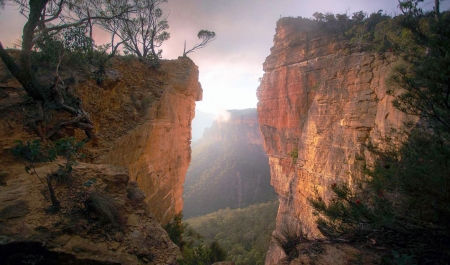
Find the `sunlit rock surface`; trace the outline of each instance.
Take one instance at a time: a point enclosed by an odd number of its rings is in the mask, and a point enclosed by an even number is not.
[[[176,213],[181,212],[183,207],[182,193],[185,175],[191,159],[191,150],[190,146],[191,134],[191,122],[195,114],[195,101],[201,100],[202,91],[198,78],[198,68],[189,58],[176,60],[163,63],[162,70],[166,75],[160,84],[161,96],[148,110],[146,121],[129,133],[119,138],[105,157],[104,162],[124,166],[128,168],[132,180],[137,182],[139,186],[147,196],[146,200],[151,210],[161,223],[166,223],[172,219]]]
[[[190,158],[191,121],[194,115],[195,101],[202,98],[202,90],[198,80],[198,68],[189,58],[162,62],[161,69],[154,69],[144,62],[122,58],[113,58],[107,70],[109,78],[101,86],[80,71],[61,66],[60,75],[74,95],[82,99],[84,108],[90,114],[95,126],[95,137],[82,148],[83,163],[75,167],[73,174],[77,182],[70,190],[64,185],[55,185],[56,196],[61,200],[62,212],[55,215],[47,215],[44,209],[50,205],[46,188],[35,174],[27,175],[24,169],[25,163],[14,158],[10,152],[17,140],[27,141],[37,139],[36,135],[24,126],[29,118],[36,114],[35,103],[27,102],[24,90],[11,74],[6,71],[4,65],[0,63],[0,243],[0,253],[13,254],[11,262],[18,262],[17,257],[25,257],[20,262],[34,262],[38,259],[69,260],[75,264],[174,264],[180,253],[179,248],[172,243],[160,224],[169,220],[182,209],[182,186]],[[84,212],[83,197],[96,191],[110,198],[117,204],[122,215],[120,222],[123,230],[110,232],[110,227],[96,224]],[[131,181],[138,182],[137,186],[145,192],[147,204],[137,204],[127,198],[127,190],[135,187]],[[43,124],[50,126],[61,119],[67,119],[67,115],[57,111],[50,111]],[[36,166],[41,179],[58,167],[56,163],[43,163]],[[62,132],[67,136],[73,136],[80,140],[86,138],[83,133],[66,127]],[[14,254],[18,247],[25,250]],[[9,51],[16,57],[19,51]],[[43,256],[31,257],[37,252]],[[53,253],[44,252],[41,246]]]
[[[299,18],[284,18],[278,21],[271,54],[267,57],[264,66],[265,73],[257,92],[258,100],[258,115],[271,170],[271,182],[279,196],[280,205],[277,217],[277,233],[285,227],[301,227],[312,237],[320,237],[311,208],[307,200],[317,193],[327,201],[332,195],[330,185],[343,182],[353,185],[357,179],[364,179],[363,164],[371,157],[363,146],[367,139],[378,139],[379,135],[402,123],[405,119],[404,115],[391,106],[392,98],[386,94],[386,80],[389,76],[394,58],[391,53],[379,53],[362,51],[357,47],[351,45],[343,38],[321,34],[315,29],[308,29]],[[276,264],[286,254],[273,242],[267,255],[266,264]],[[289,153],[298,148],[298,158],[294,162]]]

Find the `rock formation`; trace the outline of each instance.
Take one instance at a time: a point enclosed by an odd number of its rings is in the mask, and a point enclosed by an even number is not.
[[[34,104],[27,103],[24,91],[0,63],[0,116],[0,253],[12,252],[12,263],[18,257],[33,256],[36,251],[44,254],[37,259],[69,259],[76,264],[173,264],[181,252],[170,240],[160,224],[168,222],[182,209],[182,186],[190,158],[191,121],[194,116],[195,100],[201,100],[202,90],[198,80],[198,67],[188,58],[162,62],[161,68],[153,69],[141,61],[113,58],[111,67],[107,70],[108,78],[101,86],[77,71],[61,68],[60,74],[75,95],[83,100],[84,109],[89,112],[95,125],[95,138],[83,147],[82,152],[85,156],[82,163],[75,167],[73,173],[78,184],[73,190],[61,185],[56,185],[56,195],[61,199],[62,211],[55,215],[47,215],[43,209],[51,203],[44,196],[46,189],[35,175],[26,175],[23,162],[15,160],[10,151],[16,140],[26,141],[36,139],[35,134],[27,131],[25,125],[35,111]],[[121,213],[120,228],[100,225],[95,222],[96,215],[79,214],[86,208],[79,196],[94,193],[102,194],[113,200]],[[145,203],[135,203],[127,194],[129,190],[140,188],[145,194]],[[42,177],[57,167],[55,163],[36,164],[37,173]],[[66,127],[64,133],[82,140],[85,136],[79,132]],[[58,119],[59,113],[55,112],[43,122],[46,123]],[[15,253],[14,249],[25,249],[30,251]],[[22,262],[36,262],[30,259]]]
[[[316,192],[326,200],[330,199],[332,195],[330,186],[334,183],[347,183],[351,185],[356,181],[364,178],[363,165],[370,159],[370,155],[363,146],[367,139],[378,140],[379,136],[405,121],[405,116],[391,105],[392,98],[386,94],[386,80],[389,76],[392,64],[396,59],[392,53],[379,53],[360,50],[357,46],[349,44],[348,40],[335,34],[321,33],[318,28],[311,28],[311,23],[305,24],[301,18],[284,18],[278,21],[273,47],[263,66],[265,73],[257,92],[258,100],[258,115],[271,170],[271,182],[279,196],[280,205],[277,217],[277,233],[286,228],[304,229],[310,237],[320,237],[311,208],[306,199],[316,196]],[[272,243],[265,264],[276,264],[285,254],[276,244]],[[290,152],[298,148],[298,158],[291,157]]]
[[[160,85],[160,98],[148,108],[146,122],[136,128],[131,132],[121,137],[115,142],[103,161],[109,163],[124,166],[128,168],[132,180],[138,183],[140,189],[144,191],[147,196],[146,202],[159,221],[164,224],[171,220],[176,214],[182,211],[183,207],[182,193],[184,180],[191,158],[190,142],[191,138],[191,123],[195,113],[195,101],[201,100],[202,92],[198,79],[198,69],[189,58],[184,58],[174,62],[169,61],[162,65],[162,69],[167,75]]]

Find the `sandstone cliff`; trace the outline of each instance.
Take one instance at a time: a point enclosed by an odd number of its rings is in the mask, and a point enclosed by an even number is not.
[[[201,100],[202,92],[198,79],[198,69],[189,58],[184,58],[174,62],[168,62],[162,65],[162,71],[166,73],[160,84],[158,93],[161,93],[157,101],[151,105],[146,113],[147,117],[145,122],[126,135],[120,137],[109,151],[103,161],[109,163],[124,166],[128,168],[132,180],[137,182],[139,186],[146,194],[149,207],[161,223],[165,224],[183,209],[182,193],[184,180],[191,158],[190,142],[191,138],[191,123],[195,113],[195,101]]]
[[[64,186],[56,186],[56,193],[62,201],[63,211],[57,215],[46,215],[43,208],[50,204],[44,196],[45,188],[36,176],[25,174],[23,162],[15,161],[10,152],[15,140],[31,140],[37,138],[25,125],[35,112],[34,105],[27,102],[24,91],[13,77],[4,70],[4,66],[0,63],[0,81],[2,85],[0,100],[0,230],[2,248],[0,252],[8,251],[17,242],[26,242],[20,248],[32,242],[42,245],[48,250],[74,255],[69,259],[80,260],[78,264],[172,264],[180,253],[178,248],[170,240],[160,224],[167,222],[182,209],[182,187],[186,171],[190,161],[190,124],[194,116],[195,100],[201,100],[202,90],[198,80],[198,67],[188,58],[162,62],[161,68],[156,70],[137,60],[115,58],[107,71],[108,80],[99,87],[95,81],[76,71],[62,68],[60,73],[74,94],[83,100],[85,110],[89,112],[95,125],[95,138],[83,147],[84,163],[74,168],[74,174],[79,184],[72,195]],[[121,232],[110,233],[88,221],[83,221],[83,215],[73,217],[72,209],[84,208],[76,203],[80,197],[93,192],[103,194],[116,202],[123,217]],[[133,187],[134,181],[146,195],[145,204],[135,204],[127,198],[127,190]],[[56,163],[37,165],[37,170],[42,176],[54,169]],[[64,133],[82,140],[85,136],[67,127]],[[60,118],[62,114],[54,112],[42,124],[48,124]]]
[[[301,18],[284,18],[278,21],[273,46],[264,64],[265,73],[257,92],[258,100],[258,115],[271,170],[271,182],[279,196],[280,205],[277,217],[277,233],[287,227],[299,229],[300,223],[309,236],[320,237],[320,232],[316,229],[315,220],[307,199],[315,195],[315,191],[327,201],[332,195],[330,187],[332,183],[344,182],[352,185],[356,180],[364,178],[363,165],[370,157],[362,145],[369,138],[376,140],[379,135],[400,124],[405,120],[404,115],[391,106],[392,98],[386,94],[386,80],[389,76],[392,62],[396,60],[391,53],[362,52],[356,47],[349,44],[347,40],[336,35],[322,33],[316,28],[311,28],[311,23],[305,24]],[[266,259],[266,264],[276,264],[285,254],[276,244],[272,244]],[[297,147],[299,157],[294,162],[289,153]]]

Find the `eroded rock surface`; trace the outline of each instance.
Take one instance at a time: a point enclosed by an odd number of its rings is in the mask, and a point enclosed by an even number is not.
[[[271,170],[271,182],[279,196],[280,205],[277,217],[277,233],[284,227],[301,227],[312,237],[320,237],[311,208],[307,200],[317,193],[327,201],[332,195],[330,186],[334,183],[346,183],[353,185],[356,180],[364,179],[363,166],[370,156],[363,146],[367,139],[377,140],[380,135],[401,124],[405,119],[404,115],[391,106],[392,98],[386,94],[386,80],[389,76],[392,64],[397,59],[390,53],[364,52],[349,44],[347,40],[339,36],[319,33],[315,30],[308,29],[301,24],[301,19],[285,18],[278,21],[272,49],[264,64],[265,73],[257,92],[259,121]],[[266,259],[266,264],[276,264],[285,254],[276,244],[272,244]],[[289,153],[298,148],[298,159],[293,159]]]
[[[162,69],[167,75],[165,81],[160,84],[162,93],[159,99],[148,108],[146,121],[129,133],[119,138],[105,157],[104,162],[124,166],[128,168],[132,180],[138,183],[140,189],[144,191],[147,196],[146,200],[150,209],[161,223],[166,223],[172,219],[174,215],[182,211],[183,205],[182,194],[185,175],[191,159],[191,150],[190,146],[191,134],[191,123],[195,113],[195,101],[201,100],[202,91],[198,78],[198,68],[190,59],[186,58],[173,62],[169,61],[162,65]]]
[[[26,126],[29,119],[36,116],[35,102],[26,101],[26,94],[17,81],[5,69],[0,62],[0,242],[7,247],[14,242],[25,243],[24,247],[39,245],[50,251],[73,255],[81,264],[83,260],[93,260],[93,264],[111,263],[130,264],[173,264],[180,253],[179,248],[172,243],[159,223],[168,221],[182,209],[182,186],[190,158],[191,121],[194,115],[195,101],[202,98],[202,90],[198,80],[198,67],[188,58],[162,62],[161,69],[154,69],[147,64],[136,60],[113,58],[108,73],[110,78],[100,85],[81,72],[62,68],[60,74],[74,95],[82,99],[84,108],[90,114],[95,126],[95,137],[82,148],[83,162],[73,170],[79,185],[69,189],[63,185],[56,187],[57,198],[61,198],[62,211],[55,215],[46,214],[45,210],[50,204],[45,187],[34,174],[25,174],[24,163],[14,158],[10,152],[17,140],[27,141],[37,139],[36,134]],[[86,214],[82,199],[92,193],[104,194],[118,204],[121,214],[121,229],[95,224],[96,215]],[[143,189],[146,204],[134,202],[127,197],[129,189]],[[52,110],[41,124],[50,127],[60,119],[64,119],[64,113]],[[37,171],[41,179],[58,167],[55,163],[37,165]],[[62,132],[67,136],[73,136],[79,140],[86,138],[83,133],[66,127]],[[16,56],[18,51],[9,51]]]
[[[127,191],[130,187],[128,172],[125,168],[108,165],[98,165],[82,163],[74,168],[72,182],[68,184],[60,184],[56,186],[56,197],[61,202],[62,210],[57,214],[47,214],[45,210],[51,203],[46,199],[46,188],[38,179],[57,169],[57,164],[44,164],[36,167],[36,173],[32,175],[27,174],[20,165],[11,169],[15,177],[8,180],[5,186],[0,186],[0,252],[2,252],[2,260],[11,264],[28,261],[41,262],[35,264],[63,264],[73,260],[79,264],[175,264],[176,259],[181,254],[178,247],[173,243],[144,203],[137,202],[127,199]],[[88,212],[84,203],[87,197],[93,193],[99,194],[112,200],[119,214],[117,224],[100,222],[95,216]],[[59,263],[51,263],[56,258]]]

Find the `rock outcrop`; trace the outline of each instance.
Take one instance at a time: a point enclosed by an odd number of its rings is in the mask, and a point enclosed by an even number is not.
[[[190,145],[191,135],[191,123],[195,113],[195,101],[201,100],[202,92],[198,79],[198,69],[189,58],[184,58],[174,62],[166,62],[162,67],[162,71],[166,73],[165,78],[160,85],[160,98],[150,106],[146,114],[146,121],[129,133],[120,137],[109,151],[103,161],[109,163],[124,166],[128,168],[132,180],[138,183],[140,189],[144,191],[147,196],[146,202],[159,221],[164,224],[171,220],[176,214],[182,211],[183,207],[182,193],[184,180],[191,158],[191,149]]]
[[[73,94],[83,100],[85,110],[89,112],[94,123],[96,137],[82,148],[83,162],[74,168],[73,174],[79,183],[70,189],[61,184],[56,186],[57,197],[61,198],[62,210],[60,214],[48,215],[43,209],[50,205],[45,187],[36,176],[26,174],[23,162],[15,160],[10,151],[17,140],[27,141],[36,139],[36,134],[27,130],[26,123],[36,115],[35,104],[26,101],[25,92],[0,62],[0,82],[2,86],[0,99],[0,254],[21,247],[30,251],[16,254],[13,258],[34,253],[43,246],[49,252],[40,258],[52,257],[63,259],[78,260],[73,264],[174,264],[180,252],[161,227],[161,223],[166,223],[183,209],[182,187],[190,159],[191,120],[194,116],[195,100],[201,100],[202,91],[198,78],[198,67],[188,58],[162,62],[161,68],[157,69],[137,60],[113,58],[111,66],[107,71],[108,79],[100,85],[79,72],[61,67],[60,74]],[[96,215],[92,216],[87,213],[80,198],[94,193],[102,194],[113,200],[122,214],[120,220],[120,229],[116,227],[113,233],[101,225],[95,225]],[[129,199],[128,190],[140,188],[145,195],[145,201],[137,203]],[[36,164],[37,171],[41,177],[54,170],[57,164]],[[48,124],[65,116],[54,110],[41,124]],[[80,140],[86,136],[68,126],[63,132]]]
[[[320,237],[308,199],[318,194],[327,201],[332,196],[331,187],[332,183],[347,183],[352,186],[356,180],[364,179],[363,166],[370,159],[370,155],[363,146],[367,139],[378,140],[379,136],[402,123],[405,119],[404,115],[391,106],[392,98],[386,94],[386,80],[389,76],[392,64],[396,59],[392,53],[380,53],[363,51],[352,45],[345,39],[334,34],[325,34],[304,24],[302,18],[284,18],[278,21],[273,46],[264,64],[265,73],[257,92],[258,100],[258,115],[271,170],[271,182],[279,196],[280,205],[277,217],[277,234],[287,227],[300,229],[300,225],[311,237]],[[272,243],[265,264],[275,264],[286,255],[276,244]],[[298,148],[298,159],[293,159],[289,153]]]
[[[58,164],[45,164],[37,166],[35,175],[29,175],[23,170],[23,166],[10,167],[8,172],[9,178],[4,185],[0,187],[0,253],[5,264],[67,264],[71,263],[78,264],[175,264],[176,259],[181,255],[178,247],[173,243],[152,214],[144,204],[132,201],[127,198],[127,191],[134,188],[129,181],[128,171],[124,168],[107,165],[81,163],[74,168],[72,183],[56,187],[56,195],[62,206],[61,212],[54,214],[47,214],[44,209],[50,205],[49,201],[42,195],[46,193],[45,186],[38,180],[47,174],[56,170]],[[84,204],[88,196],[93,193],[99,194],[103,197],[114,202],[114,206],[119,214],[117,224],[113,225],[96,221],[96,216],[88,213]],[[58,261],[53,260],[56,256]]]

